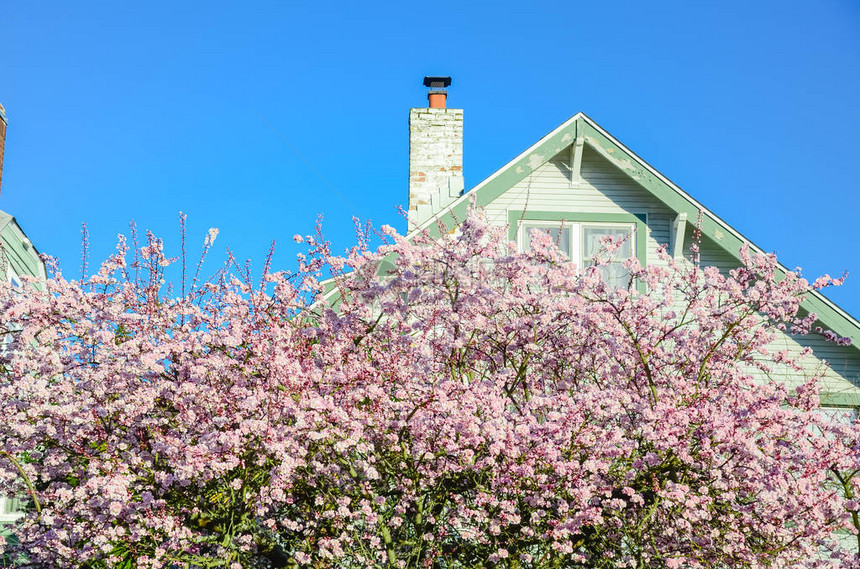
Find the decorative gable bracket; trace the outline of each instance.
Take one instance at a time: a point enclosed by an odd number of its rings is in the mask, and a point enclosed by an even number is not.
[[[670,234],[672,242],[670,244],[669,251],[674,259],[681,259],[683,256],[683,250],[687,220],[687,212],[682,212],[677,214],[672,226]]]
[[[571,165],[570,172],[570,181],[571,187],[577,186],[583,182],[581,171],[582,157],[585,139],[582,135],[576,136],[574,144],[571,145],[571,156],[570,161]]]

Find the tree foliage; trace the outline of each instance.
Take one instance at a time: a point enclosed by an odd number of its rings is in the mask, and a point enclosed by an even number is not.
[[[9,342],[1,363],[0,485],[6,493],[29,497],[31,508],[13,529],[29,563],[61,567],[352,567],[671,568],[856,566],[857,556],[839,548],[837,530],[850,531],[857,505],[851,470],[860,466],[850,425],[835,433],[817,409],[817,378],[809,377],[793,392],[774,377],[803,373],[797,358],[768,346],[779,328],[806,334],[816,316],[797,316],[803,296],[832,282],[826,276],[811,285],[795,272],[780,277],[774,256],[742,254],[744,265],[728,274],[665,257],[646,268],[627,260],[632,286],[617,291],[602,282],[598,268],[576,268],[541,234],[533,235],[531,252],[520,253],[474,212],[455,232],[436,242],[420,236],[412,242],[386,228],[387,243],[373,252],[361,246],[335,258],[321,238],[311,236],[298,273],[267,272],[259,285],[227,274],[174,298],[163,291],[163,270],[171,263],[155,238],[130,255],[124,242],[92,278],[74,282],[57,273],[42,289],[3,287],[0,297]],[[335,268],[337,295],[322,296],[322,268]]]

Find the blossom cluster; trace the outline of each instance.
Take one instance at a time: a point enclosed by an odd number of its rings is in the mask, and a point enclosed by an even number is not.
[[[548,238],[535,233],[530,252],[520,252],[475,212],[442,240],[408,239],[385,227],[386,243],[374,251],[360,246],[337,258],[318,237],[305,238],[311,249],[297,273],[266,273],[259,285],[226,274],[177,298],[164,294],[162,274],[170,262],[154,237],[129,260],[125,244],[89,279],[71,282],[58,273],[42,287],[0,288],[2,320],[8,337],[0,371],[0,490],[28,500],[28,512],[12,529],[18,544],[7,553],[33,565],[63,567],[463,567],[573,568],[856,567],[856,552],[841,548],[840,534],[857,533],[859,447],[854,425],[832,426],[817,413],[817,378],[811,376],[795,392],[757,372],[805,370],[795,358],[766,348],[780,328],[809,333],[815,315],[797,316],[801,300],[815,287],[795,273],[780,276],[775,257],[742,252],[742,266],[728,274],[667,258],[646,267],[627,260],[632,286],[619,289],[603,283],[598,265],[583,270],[566,261]],[[337,269],[333,295],[319,282],[324,266]]]

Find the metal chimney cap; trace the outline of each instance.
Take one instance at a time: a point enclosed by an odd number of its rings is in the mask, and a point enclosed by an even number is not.
[[[427,87],[436,89],[443,88],[450,86],[452,81],[450,76],[448,77],[425,76],[423,81],[423,85]]]

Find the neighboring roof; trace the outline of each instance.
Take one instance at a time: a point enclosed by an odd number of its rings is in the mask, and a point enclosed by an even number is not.
[[[409,235],[424,231],[438,236],[439,221],[446,228],[453,228],[465,219],[472,198],[480,208],[486,206],[580,138],[594,151],[623,172],[676,213],[686,213],[689,224],[699,224],[702,233],[723,249],[740,263],[739,249],[746,243],[753,252],[764,252],[748,239],[698,202],[612,136],[580,111],[500,169],[414,229]],[[839,307],[819,292],[815,291],[803,301],[802,308],[817,315],[821,323],[840,336],[850,338],[854,347],[860,351],[860,322]],[[783,272],[789,272],[783,265],[778,265]]]
[[[21,228],[14,217],[0,209],[0,241],[3,245],[4,253],[13,270],[19,275],[28,275],[44,279],[46,275],[45,267],[38,252]]]
[[[10,223],[15,223],[14,217],[4,211],[0,210],[0,232]]]

